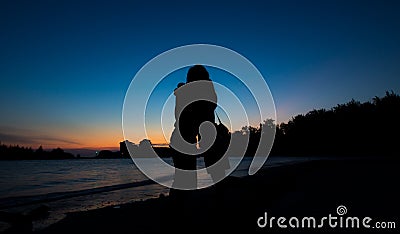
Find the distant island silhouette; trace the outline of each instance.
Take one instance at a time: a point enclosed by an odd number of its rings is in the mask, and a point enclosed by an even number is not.
[[[275,140],[270,156],[344,156],[348,155],[355,156],[394,156],[397,152],[397,138],[392,137],[394,133],[400,132],[400,96],[392,91],[387,93],[384,97],[375,97],[371,100],[363,103],[353,100],[344,104],[340,104],[328,110],[324,109],[317,109],[293,117],[286,123],[276,125],[272,119],[266,120],[257,127],[249,126],[244,126],[241,130],[233,132],[232,136],[239,136],[250,134],[249,143],[245,156],[251,157],[255,154],[263,128],[276,128]],[[58,159],[69,159],[92,158],[100,159],[119,158],[129,158],[128,146],[137,153],[144,156],[152,147],[160,157],[171,157],[173,152],[169,147],[153,146],[150,140],[144,139],[138,145],[128,141],[120,141],[120,151],[100,150],[95,157],[82,157],[66,152],[60,147],[46,152],[41,146],[35,150],[30,147],[0,144],[0,160],[22,160],[37,159],[41,160]]]

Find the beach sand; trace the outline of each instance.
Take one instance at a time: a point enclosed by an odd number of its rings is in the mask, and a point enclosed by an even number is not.
[[[375,221],[397,221],[396,226],[400,225],[399,220],[399,201],[398,180],[400,172],[400,165],[399,160],[369,158],[356,160],[320,160],[264,169],[255,175],[242,178],[228,177],[215,187],[168,196],[123,205],[76,213],[69,213],[65,219],[37,233],[168,233],[172,232],[179,233],[224,232],[240,233],[311,232],[321,232],[321,229],[280,229],[275,222],[272,227],[259,228],[256,221],[267,212],[269,217],[302,217],[306,216],[321,217],[332,215],[338,216],[336,209],[340,204],[347,207],[347,213],[343,217],[351,216],[370,217]],[[378,229],[355,229],[331,228],[326,225],[322,229],[331,232],[378,231]]]

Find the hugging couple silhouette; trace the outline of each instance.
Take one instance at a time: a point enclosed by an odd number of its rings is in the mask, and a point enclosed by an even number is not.
[[[197,157],[204,157],[205,165],[214,183],[218,182],[225,177],[225,170],[230,168],[229,162],[227,158],[223,157],[229,145],[230,139],[230,134],[228,129],[219,121],[219,125],[215,121],[215,112],[217,105],[217,96],[209,74],[205,67],[201,65],[195,65],[188,70],[186,79],[186,83],[179,83],[174,91],[176,99],[175,108],[175,128],[171,136],[170,143],[170,147],[174,149],[173,158],[174,167],[176,167],[173,188],[197,189]],[[215,163],[221,160],[218,164]]]

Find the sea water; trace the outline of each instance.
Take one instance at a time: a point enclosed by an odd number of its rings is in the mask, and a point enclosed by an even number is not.
[[[154,183],[143,175],[135,166],[131,159],[74,159],[70,160],[34,160],[0,161],[0,210],[8,212],[25,213],[43,204],[49,207],[49,216],[39,220],[35,220],[33,224],[34,230],[43,228],[64,218],[66,213],[100,208],[108,206],[113,206],[117,208],[121,204],[158,197],[162,194],[167,195],[170,189]],[[309,160],[308,158],[278,157],[269,158],[264,166],[269,167]],[[231,175],[239,177],[246,176],[248,168],[251,162],[252,158],[244,158],[241,163]],[[204,160],[198,159],[199,168],[204,167]],[[199,185],[207,182],[207,178],[199,178]],[[0,222],[0,230],[8,225]],[[232,159],[231,165],[235,165],[238,159]],[[168,163],[172,163],[170,159],[165,159]]]

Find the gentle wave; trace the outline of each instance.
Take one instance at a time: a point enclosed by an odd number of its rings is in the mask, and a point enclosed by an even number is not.
[[[26,196],[12,197],[0,199],[0,209],[5,209],[14,207],[23,206],[54,201],[81,196],[90,195],[94,195],[92,194],[107,192],[124,189],[154,184],[153,180],[145,180],[143,181],[135,182],[123,184],[114,185],[95,188],[89,189],[85,189],[76,191],[60,192],[51,193],[42,195]]]

